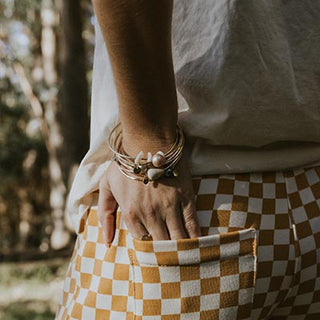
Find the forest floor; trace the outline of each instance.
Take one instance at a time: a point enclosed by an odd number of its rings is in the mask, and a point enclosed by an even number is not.
[[[0,319],[5,320],[53,320],[57,306],[59,301],[65,275],[68,267],[69,258],[56,258],[51,260],[28,262],[0,263]]]

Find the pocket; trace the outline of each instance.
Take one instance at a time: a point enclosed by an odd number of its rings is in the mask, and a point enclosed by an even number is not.
[[[250,318],[253,299],[256,274],[256,229],[250,228],[236,231],[185,239],[171,240],[156,240],[144,241],[132,237],[132,248],[128,249],[132,272],[134,307],[135,320],[160,319],[172,320],[179,319],[187,320],[240,319]]]

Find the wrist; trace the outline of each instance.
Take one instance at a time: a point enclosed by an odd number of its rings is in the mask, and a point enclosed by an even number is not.
[[[120,122],[112,130],[108,138],[108,146],[114,153],[113,158],[117,163],[121,172],[129,178],[142,181],[145,185],[150,181],[156,180],[163,176],[172,178],[179,175],[175,168],[175,166],[181,157],[185,140],[183,130],[180,124],[177,123],[174,139],[172,137],[162,135],[159,139],[159,136],[151,135],[144,135],[144,140],[132,143],[131,140],[128,140],[128,135],[122,136],[122,130],[116,132],[120,125]],[[136,132],[134,137],[137,137]]]
[[[131,134],[123,133],[122,140],[122,146],[124,150],[127,154],[131,156],[135,156],[142,150],[144,154],[144,157],[147,157],[147,153],[150,152],[154,155],[157,151],[161,151],[165,153],[170,149],[170,147],[175,141],[177,134],[175,130],[174,132],[162,132],[161,134],[157,134],[149,132],[137,134],[138,133]]]

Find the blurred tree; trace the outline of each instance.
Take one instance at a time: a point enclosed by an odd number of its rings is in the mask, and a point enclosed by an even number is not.
[[[64,180],[67,186],[70,173],[73,167],[79,163],[79,159],[82,159],[88,149],[89,143],[89,136],[88,91],[88,84],[86,78],[86,63],[85,46],[82,35],[83,31],[83,11],[79,0],[64,0],[60,6],[62,31],[60,36],[62,49],[61,51],[60,64],[62,80],[61,92],[62,96],[62,117],[61,121],[64,140],[62,151]]]
[[[60,125],[63,142],[59,151],[61,163],[61,170],[59,172],[53,172],[53,177],[57,178],[52,191],[51,205],[53,209],[54,227],[51,237],[51,245],[57,249],[64,247],[69,241],[69,234],[65,228],[64,218],[63,212],[65,204],[65,191],[64,186],[68,187],[70,181],[72,181],[73,175],[80,161],[88,150],[89,142],[88,86],[86,76],[86,64],[85,47],[82,35],[83,29],[82,19],[83,13],[80,0],[65,0],[56,2],[60,10],[61,32],[56,36],[59,40],[60,48],[59,66],[61,71],[61,104]],[[47,0],[47,6],[43,6],[43,33],[42,40],[44,50],[47,46],[53,50],[56,39],[50,37],[53,33],[48,31],[53,26],[49,24],[50,19],[45,16],[49,14],[50,9],[53,15],[53,3]],[[52,74],[54,61],[54,52],[48,52],[48,58],[43,53],[44,59],[48,65],[48,74]],[[58,130],[50,130],[50,132],[56,131],[57,140],[62,140],[58,135]],[[53,77],[46,80],[48,82],[57,78]],[[56,126],[56,121],[52,121],[52,127]],[[57,171],[57,164],[53,169]]]
[[[1,0],[0,9],[3,14],[0,19],[0,178],[0,254],[6,254],[15,250],[31,248],[45,252],[52,248],[59,249],[69,244],[69,233],[65,226],[64,214],[68,183],[72,178],[73,169],[79,163],[87,149],[89,144],[88,95],[87,79],[91,70],[93,43],[92,9],[89,1],[33,0],[18,1],[10,0]],[[87,20],[82,25],[82,16]],[[87,49],[90,55],[85,55]]]
[[[48,197],[48,179],[46,167],[47,158],[47,154],[45,146],[40,136],[35,136],[31,137],[26,134],[26,127],[29,120],[28,110],[20,105],[9,107],[1,103],[0,106],[0,172],[1,182],[0,189],[1,217],[0,221],[1,225],[0,240],[4,249],[8,250],[14,247],[22,249],[28,244],[37,247],[41,246],[43,238],[45,238],[45,228],[48,222],[45,218],[49,210],[47,203]]]

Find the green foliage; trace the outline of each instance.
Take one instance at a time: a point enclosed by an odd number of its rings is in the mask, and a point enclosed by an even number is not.
[[[61,84],[59,65],[59,57],[63,54],[59,36],[62,30],[61,25],[54,26],[52,31],[56,34],[57,45],[56,64],[58,80],[52,85],[45,81],[46,74],[41,43],[43,43],[41,13],[44,4],[51,2],[58,22],[59,20],[58,7],[54,5],[55,0],[0,0],[0,169],[0,258],[7,257],[13,262],[17,256],[22,259],[33,259],[35,251],[39,256],[48,250],[50,254],[49,238],[53,227],[49,199],[50,192],[49,155],[46,147],[48,143],[41,134],[41,121],[34,115],[30,104],[33,94],[46,112],[46,104],[50,98],[56,101],[59,107],[61,96],[58,91]],[[46,320],[53,319],[58,297],[62,291],[57,284],[64,278],[69,260],[65,261],[45,261],[41,263],[0,263],[0,320]],[[81,0],[85,16],[83,35],[88,54],[86,61],[89,83],[92,63],[94,40],[92,22],[92,8],[90,0]],[[32,91],[30,97],[21,86],[21,77],[16,68],[17,64],[21,67],[25,81],[29,84]]]
[[[0,320],[27,320],[31,319],[44,320],[53,320],[61,292],[62,282],[66,273],[69,263],[69,259],[52,259],[44,261],[23,263],[4,263],[0,264]],[[17,296],[15,292],[26,292]]]
[[[46,153],[44,143],[40,137],[28,137],[25,130],[28,120],[28,109],[23,106],[9,107],[3,104],[0,104],[0,112],[1,116],[0,121],[0,179],[3,181],[2,186],[8,183],[10,184],[16,180],[21,182],[26,175],[26,173],[23,167],[23,163],[29,151],[34,150],[37,154]],[[0,187],[0,193],[3,188]]]
[[[39,302],[30,301],[26,302],[18,302],[12,303],[7,306],[1,310],[0,308],[0,316],[2,312],[3,314],[1,318],[3,320],[31,320],[29,319],[36,320],[50,320],[54,319],[54,313],[50,309],[48,303],[37,301]]]
[[[49,239],[54,226],[51,214],[50,197],[50,192],[56,183],[53,179],[49,166],[49,158],[52,153],[48,152],[47,147],[52,151],[52,146],[58,139],[51,138],[50,133],[56,133],[54,126],[48,125],[49,134],[45,133],[46,139],[42,133],[43,119],[38,119],[33,112],[31,102],[35,99],[46,117],[51,118],[50,111],[48,116],[48,105],[53,102],[56,108],[51,110],[56,119],[57,128],[61,127],[61,87],[61,80],[60,60],[64,53],[61,38],[62,30],[60,22],[59,3],[54,0],[0,0],[0,161],[0,253],[9,256],[13,252],[21,252],[21,248],[35,249],[44,252],[50,250]],[[93,33],[91,0],[81,0],[82,7],[85,19],[82,35],[88,52],[86,62],[89,78],[92,64],[94,37]],[[47,60],[44,56],[42,51],[44,47],[50,49],[51,43],[56,50],[53,54],[52,73],[57,75],[57,79],[51,84],[47,79],[49,70],[45,66]],[[43,16],[52,19],[53,41],[44,46],[43,27]],[[55,146],[62,170],[66,170],[66,166],[62,166],[63,156],[60,146]],[[53,14],[48,14],[47,3],[51,9]]]
[[[19,285],[19,283],[25,282],[40,283],[52,281],[58,277],[64,277],[68,263],[68,261],[54,260],[50,261],[51,260],[43,262],[25,263],[21,264],[17,263],[4,263],[0,265],[0,282],[1,286],[5,287],[13,285],[14,286]]]
[[[33,80],[32,72],[37,65],[41,58],[40,42],[41,38],[40,8],[41,2],[32,0],[22,1],[7,0],[0,2],[0,9],[3,14],[0,21],[0,167],[0,253],[20,245],[33,246],[38,247],[47,235],[45,231],[49,213],[48,176],[47,172],[48,158],[45,142],[38,127],[34,125],[35,119],[32,113],[28,99],[22,90],[20,80],[14,67],[15,62],[21,65],[33,90],[41,90],[43,86],[41,79],[37,81]],[[20,223],[22,217],[28,230],[22,238],[20,232]]]

